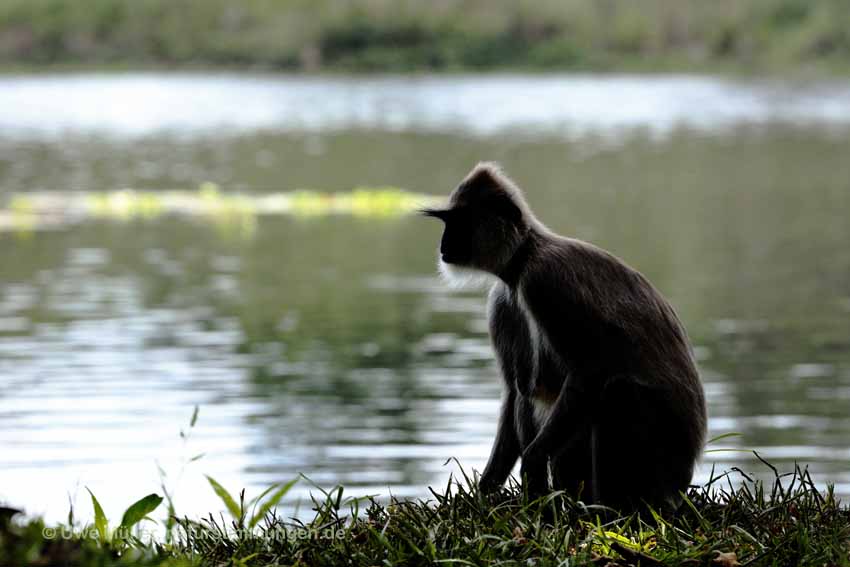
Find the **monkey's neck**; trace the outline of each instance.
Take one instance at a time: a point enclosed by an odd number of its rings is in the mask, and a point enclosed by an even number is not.
[[[501,272],[497,274],[499,278],[512,288],[516,287],[524,271],[527,264],[538,244],[534,231],[529,230],[516,250]]]

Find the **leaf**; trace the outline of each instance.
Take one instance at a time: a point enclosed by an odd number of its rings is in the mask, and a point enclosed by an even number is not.
[[[101,506],[92,491],[87,486],[86,489],[89,493],[91,497],[95,518],[95,527],[99,537],[101,544],[105,543],[107,541],[108,529],[108,521]]]
[[[128,530],[160,505],[163,500],[163,498],[157,494],[153,493],[146,496],[134,503],[125,511],[121,521],[120,527],[124,530]]]
[[[664,567],[664,563],[647,554],[629,547],[617,540],[611,543],[611,548],[623,557],[630,564],[639,565],[647,567]]]
[[[195,404],[192,416],[190,422],[190,428],[193,428],[196,424],[199,412],[199,406]]]
[[[190,463],[193,462],[194,462],[204,457],[205,455],[205,453],[199,453],[191,458],[189,461]]]
[[[300,478],[296,477],[285,484],[268,498],[250,520],[249,527],[253,527],[275,506],[279,503],[279,502],[297,482]]]
[[[230,514],[235,520],[239,520],[241,517],[241,509],[227,490],[214,479],[208,475],[205,475],[216,494],[225,505]]]

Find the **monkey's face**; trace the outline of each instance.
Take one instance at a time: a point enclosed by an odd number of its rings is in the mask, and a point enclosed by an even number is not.
[[[476,238],[477,226],[480,222],[468,207],[455,207],[449,209],[441,210],[429,209],[425,214],[442,220],[444,224],[444,229],[439,248],[440,260],[448,264],[469,265],[473,262],[475,256],[474,249],[474,242]]]
[[[439,251],[441,262],[452,266],[477,269],[495,274],[499,272],[503,263],[513,252],[513,244],[518,230],[512,218],[507,218],[499,209],[472,203],[456,204],[446,209],[426,209],[423,214],[443,220],[444,228]]]

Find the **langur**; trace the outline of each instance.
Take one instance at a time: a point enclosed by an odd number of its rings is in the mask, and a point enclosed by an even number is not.
[[[500,420],[491,454],[479,481],[482,491],[499,490],[520,458],[522,480],[530,496],[541,496],[551,489],[564,490],[580,499],[626,512],[651,508],[674,511],[692,478],[694,466],[703,448],[707,422],[704,394],[686,332],[672,307],[644,276],[607,251],[585,242],[555,234],[534,217],[519,188],[492,163],[478,164],[451,194],[446,208],[424,209],[423,213],[445,223],[439,251],[440,271],[449,277],[471,271],[495,277],[488,299],[489,333],[505,385]]]

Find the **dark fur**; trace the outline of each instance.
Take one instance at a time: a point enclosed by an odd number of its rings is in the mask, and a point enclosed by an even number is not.
[[[533,495],[548,491],[550,470],[554,487],[620,510],[635,510],[645,503],[664,510],[675,506],[688,484],[704,443],[706,416],[704,396],[685,331],[674,310],[646,278],[609,253],[590,244],[554,234],[535,219],[518,188],[492,164],[479,164],[451,195],[449,208],[425,212],[446,222],[440,250],[444,262],[474,268],[499,276],[489,295],[490,333],[506,386],[499,428],[488,464],[481,477],[481,486],[488,491],[502,486],[520,455],[522,477]],[[534,404],[550,406],[536,418]]]

